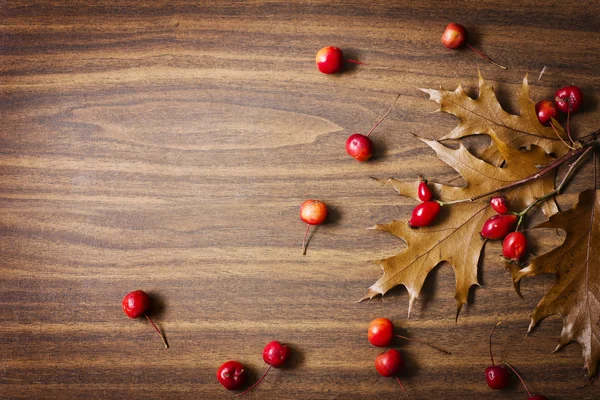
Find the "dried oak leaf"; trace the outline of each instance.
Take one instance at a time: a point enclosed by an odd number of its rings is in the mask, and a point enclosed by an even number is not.
[[[555,274],[556,278],[553,286],[536,307],[531,317],[529,332],[543,319],[551,315],[560,315],[563,319],[563,327],[556,350],[575,340],[581,345],[584,364],[590,378],[597,376],[600,357],[600,256],[598,252],[600,248],[600,191],[590,189],[581,193],[577,204],[568,210],[551,216],[549,220],[537,226],[536,228],[556,228],[566,231],[566,237],[562,245],[547,253],[533,259],[527,267],[513,273],[513,280],[517,285],[523,278],[546,274]]]
[[[454,270],[456,281],[456,294],[457,316],[467,299],[470,287],[477,284],[477,267],[482,247],[485,242],[480,235],[481,226],[494,212],[488,204],[489,197],[479,201],[459,203],[443,207],[435,225],[417,229],[410,228],[406,221],[393,221],[388,224],[377,225],[375,229],[386,231],[406,241],[407,248],[398,254],[377,262],[383,269],[383,276],[369,288],[364,300],[383,294],[397,285],[404,285],[409,293],[409,313],[430,271],[443,261],[449,262]],[[471,198],[530,176],[538,171],[538,166],[550,163],[552,159],[539,147],[533,145],[530,151],[521,151],[508,146],[497,138],[492,131],[491,138],[506,162],[503,168],[496,167],[475,157],[461,143],[458,149],[451,149],[436,141],[420,139],[435,151],[438,158],[456,170],[468,182],[464,187],[449,186],[437,183],[430,184],[438,199],[448,201]],[[550,173],[542,178],[528,182],[505,194],[517,208],[523,207],[554,188],[554,174]],[[405,183],[390,178],[385,180],[377,180],[396,189],[399,193],[416,199],[418,182]],[[551,200],[543,203],[541,207],[547,216],[558,212],[555,201]]]
[[[439,111],[450,113],[458,117],[460,121],[457,127],[440,140],[455,139],[477,134],[488,134],[495,133],[501,141],[516,149],[523,148],[529,149],[531,145],[539,146],[549,154],[561,156],[570,150],[563,142],[566,138],[566,133],[557,121],[553,120],[553,124],[561,138],[557,134],[551,127],[544,126],[538,121],[534,102],[530,99],[527,75],[523,80],[521,93],[518,100],[521,115],[514,115],[503,110],[497,99],[492,85],[485,82],[480,72],[479,74],[479,95],[477,99],[471,99],[460,84],[454,91],[427,89],[420,89],[429,95],[430,99],[440,105]],[[497,153],[492,148],[487,151],[486,159],[492,164],[501,165],[501,154]]]

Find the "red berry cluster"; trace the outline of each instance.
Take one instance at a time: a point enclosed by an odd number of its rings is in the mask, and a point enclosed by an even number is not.
[[[247,372],[243,365],[237,361],[232,360],[224,363],[219,367],[216,373],[217,380],[228,390],[238,390],[246,384],[247,376]],[[267,344],[263,350],[263,361],[270,366],[267,369],[260,379],[243,392],[237,394],[237,396],[242,395],[248,392],[258,385],[265,377],[271,368],[280,368],[286,363],[291,353],[291,351],[289,347],[280,343],[279,341],[272,341]]]
[[[527,241],[526,236],[522,233],[517,231],[513,232],[517,224],[520,217],[516,214],[509,212],[508,200],[503,196],[492,197],[490,201],[491,207],[498,213],[486,220],[481,230],[481,236],[487,239],[495,240],[504,238],[503,245],[503,257],[517,262],[523,259],[526,254],[527,248]]]
[[[558,133],[551,119],[556,119],[558,114],[557,109],[567,114],[567,133],[568,137],[571,142],[568,146],[572,148],[573,142],[570,130],[570,119],[571,113],[574,113],[580,110],[583,104],[583,94],[580,88],[573,85],[560,88],[556,91],[553,102],[549,100],[542,100],[535,104],[535,109],[538,120],[543,126],[551,126],[555,131],[558,136]]]
[[[441,210],[441,206],[439,202],[431,199],[433,196],[426,180],[419,178],[418,193],[418,199],[423,202],[413,209],[409,223],[410,227],[415,228],[427,226],[433,223],[435,219]]]

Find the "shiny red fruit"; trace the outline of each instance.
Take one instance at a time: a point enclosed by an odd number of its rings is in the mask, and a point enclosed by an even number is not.
[[[421,180],[418,187],[418,198],[423,202],[427,202],[431,200],[432,198],[432,193],[429,188],[427,184],[427,181],[423,180]]]
[[[509,259],[513,260],[518,261],[524,258],[526,254],[527,248],[527,240],[525,235],[521,232],[510,232],[505,238],[503,242],[503,256]]]
[[[228,390],[235,390],[240,388],[246,383],[247,375],[246,371],[242,364],[236,361],[231,360],[226,362],[220,366],[216,373],[217,380]]]
[[[581,108],[583,101],[583,94],[580,88],[576,86],[570,85],[572,86],[566,86],[558,90],[555,94],[555,103],[557,108],[566,113],[569,112],[569,107],[572,114],[577,111]]]
[[[278,341],[270,341],[265,347],[263,351],[263,360],[268,364],[275,368],[279,368],[285,364],[289,357],[291,352],[290,348],[287,346],[282,344]]]
[[[487,368],[485,372],[486,376],[487,383],[490,388],[494,390],[499,390],[503,389],[507,387],[509,383],[510,375],[509,370],[503,365],[495,365]]]
[[[300,216],[303,221],[310,225],[317,225],[322,224],[325,220],[327,216],[327,206],[322,201],[309,199],[302,203],[300,210]]]
[[[337,47],[333,46],[328,46],[319,50],[316,55],[316,64],[320,72],[327,74],[333,74],[338,72],[342,70],[344,61],[343,57],[343,53],[341,49]]]
[[[481,235],[485,238],[494,240],[503,238],[514,229],[518,219],[518,218],[515,214],[499,215],[498,214],[489,218],[484,224],[481,231]]]
[[[401,371],[404,365],[400,352],[394,349],[389,350],[380,354],[376,357],[375,364],[376,369],[380,375],[386,377],[390,377],[397,376]]]
[[[465,27],[459,24],[453,23],[447,24],[447,26],[442,36],[441,40],[444,46],[450,49],[455,49],[461,47],[465,43],[467,36],[467,32]]]
[[[441,208],[440,204],[435,201],[429,201],[418,205],[413,209],[411,217],[408,224],[412,227],[422,227],[430,225],[434,220],[438,214]]]
[[[548,100],[542,100],[535,104],[535,109],[537,117],[539,121],[542,125],[549,126],[552,118],[556,119],[557,115],[557,109],[554,103]]]
[[[368,330],[368,339],[371,344],[378,347],[385,347],[390,345],[394,337],[394,328],[393,324],[389,319],[385,318],[375,318],[370,324]]]
[[[373,150],[373,142],[366,136],[359,133],[355,133],[349,137],[346,142],[346,149],[347,153],[357,160],[361,162],[369,160],[371,158]]]
[[[501,196],[497,196],[499,197],[494,197],[490,199],[490,204],[493,210],[495,211],[499,214],[507,214],[509,210],[507,197]]]
[[[132,292],[128,294],[123,298],[122,303],[123,310],[128,317],[133,318],[138,318],[144,315],[149,309],[151,305],[151,299],[149,295],[145,292],[141,290],[137,290]]]

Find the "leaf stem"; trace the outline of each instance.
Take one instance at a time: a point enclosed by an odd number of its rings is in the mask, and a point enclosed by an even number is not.
[[[567,161],[585,152],[590,148],[599,143],[595,139],[582,145],[583,147],[572,150],[546,166],[536,173],[525,178],[512,183],[487,192],[470,198],[456,200],[444,202],[445,201],[436,201],[442,206],[467,202],[472,202],[491,195],[498,192],[510,189],[537,179],[545,175],[558,167]]]
[[[560,193],[564,186],[575,170],[589,153],[593,148],[589,146],[577,159],[574,163],[572,163],[569,169],[559,185],[556,189],[539,198],[535,199],[535,201],[530,204],[522,211],[516,214],[519,218],[517,226],[516,231],[518,231],[524,217],[530,209],[539,203],[555,195]]]
[[[509,69],[508,68],[504,66],[497,63],[491,59],[483,53],[477,50],[469,44],[467,43],[465,43],[465,45],[477,54],[491,63],[505,70]]]
[[[398,94],[397,96],[390,107],[384,115],[371,129],[365,136],[368,137],[381,122],[386,118],[393,108],[398,99],[401,95],[402,94]]]

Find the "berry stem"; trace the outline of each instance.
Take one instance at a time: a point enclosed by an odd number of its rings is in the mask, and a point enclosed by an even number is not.
[[[268,368],[258,381],[254,383],[254,384],[244,391],[240,393],[236,394],[236,396],[240,396],[250,391],[260,383],[265,377],[272,367],[270,364]]]
[[[495,62],[487,56],[481,52],[477,50],[469,44],[467,43],[465,43],[465,45],[477,54],[491,63],[505,70],[509,69],[508,68],[499,64]]]
[[[303,250],[302,255],[306,255],[307,242],[306,241],[310,226],[308,223],[306,229],[305,234],[303,240],[303,247],[302,245]]]
[[[400,96],[402,94],[398,94],[397,96],[388,110],[384,115],[371,129],[365,136],[368,137],[373,131],[387,116],[391,111],[393,108],[393,107]]]
[[[526,384],[518,372],[506,361],[503,362],[503,363],[512,370],[521,382],[525,388],[530,398],[533,397],[531,393]]]
[[[571,106],[570,101],[569,103],[567,99],[568,108],[567,121],[567,134],[572,143],[573,141],[570,131],[570,120],[571,110]]]
[[[394,335],[397,337],[401,339],[402,339],[419,343],[426,345],[434,349],[444,353],[446,354],[450,354],[452,353],[448,351],[443,349],[424,341],[407,337],[400,335]]]
[[[498,322],[494,327],[490,333],[489,340],[489,344],[490,354],[492,366],[495,366],[492,350],[492,337],[494,332],[499,325],[501,325],[502,322]]]
[[[396,378],[396,379],[399,384],[404,392],[406,396],[406,397],[410,398],[409,394],[408,393],[404,387],[401,381],[397,375]]]
[[[144,315],[154,328],[161,338],[164,344],[165,348],[169,348],[168,344],[166,340],[166,339],[162,333],[157,327],[154,323],[149,317],[148,315],[144,313]]]
[[[564,177],[558,187],[552,191],[541,197],[536,199],[522,211],[520,213],[516,214],[519,218],[516,230],[517,232],[524,217],[531,208],[537,204],[549,198],[550,197],[560,193],[568,180],[572,175],[576,168],[580,165],[583,160],[589,153],[592,149],[592,147],[588,147],[577,159],[576,161],[572,163],[569,169]]]
[[[567,144],[564,140],[560,135],[552,122],[550,122],[550,125],[556,134],[563,144],[572,150],[576,149],[571,145]],[[573,142],[569,134],[569,138],[571,141],[572,144]]]

